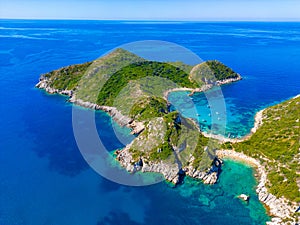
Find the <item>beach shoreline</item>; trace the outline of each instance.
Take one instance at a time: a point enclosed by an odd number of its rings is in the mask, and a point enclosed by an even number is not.
[[[263,203],[268,213],[272,217],[271,221],[267,222],[267,225],[289,225],[289,222],[283,222],[288,218],[293,220],[292,215],[297,209],[298,207],[296,203],[291,203],[285,197],[277,198],[272,194],[268,192],[266,185],[268,181],[267,177],[267,173],[265,168],[258,160],[248,156],[243,153],[232,150],[217,150],[216,153],[217,157],[221,159],[227,159],[243,163],[252,167],[256,172],[257,176],[254,177],[258,180],[258,184],[256,187],[256,192],[258,195],[259,200]]]

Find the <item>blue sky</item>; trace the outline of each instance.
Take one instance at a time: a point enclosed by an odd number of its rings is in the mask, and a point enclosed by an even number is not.
[[[134,0],[0,0],[0,18],[23,18],[62,19],[94,19],[117,20],[121,19],[130,20],[198,20],[222,20],[249,20],[272,21],[300,21],[300,0],[205,0]]]

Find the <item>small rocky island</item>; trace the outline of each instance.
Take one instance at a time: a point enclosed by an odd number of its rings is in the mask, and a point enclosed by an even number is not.
[[[299,176],[300,172],[299,163],[300,158],[299,133],[300,97],[296,97],[281,104],[267,109],[258,113],[252,134],[242,140],[211,137],[201,131],[197,123],[191,119],[183,117],[179,112],[170,110],[170,105],[166,96],[172,91],[189,90],[191,93],[205,91],[214,87],[240,80],[241,76],[220,62],[215,60],[204,62],[196,66],[192,66],[177,62],[169,63],[149,61],[123,49],[118,49],[92,62],[69,66],[41,75],[37,87],[51,94],[56,93],[69,96],[69,101],[84,107],[105,111],[115,119],[120,125],[129,127],[136,136],[134,140],[124,148],[116,151],[116,158],[125,169],[132,173],[137,171],[162,173],[168,181],[178,185],[185,175],[202,180],[207,184],[213,184],[217,182],[222,163],[222,158],[231,158],[248,163],[256,167],[260,177],[257,192],[261,201],[270,208],[270,214],[274,217],[269,224],[295,224],[300,215],[295,212],[299,205],[300,199],[299,192],[300,180]]]

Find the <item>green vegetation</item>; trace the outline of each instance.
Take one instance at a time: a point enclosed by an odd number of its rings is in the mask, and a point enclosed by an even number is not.
[[[123,49],[116,49],[110,53],[91,62],[70,66],[57,70],[51,72],[44,75],[48,79],[48,83],[50,87],[61,90],[73,90],[77,99],[101,105],[113,106],[116,100],[116,107],[128,116],[130,112],[125,108],[129,108],[141,98],[155,96],[163,97],[163,93],[169,89],[182,87],[195,88],[201,87],[210,77],[210,73],[213,73],[212,77],[220,80],[237,76],[232,70],[221,63],[217,61],[209,61],[193,67],[181,62],[171,62],[165,63],[148,61],[134,54]],[[116,99],[122,91],[123,101]],[[127,88],[128,85],[135,86],[136,90]],[[125,88],[127,93],[124,93]]]
[[[193,167],[199,169],[199,170],[203,170],[207,168],[211,165],[212,159],[211,161],[209,157],[205,150],[205,146],[207,146],[209,139],[203,136],[204,135],[199,135],[197,143],[194,154],[192,155],[196,158],[195,159],[193,162]]]
[[[117,49],[112,52],[92,62],[71,66],[55,71],[49,73],[45,75],[48,79],[51,87],[62,90],[65,89],[74,91],[76,98],[100,105],[110,106],[114,106],[124,115],[130,116],[133,120],[144,122],[146,128],[131,144],[130,151],[134,160],[139,160],[140,156],[147,160],[157,161],[161,160],[165,162],[172,163],[178,159],[183,166],[188,166],[191,162],[191,155],[195,158],[193,165],[200,170],[205,170],[210,167],[213,159],[216,141],[212,141],[200,134],[198,129],[192,120],[181,117],[177,112],[168,113],[167,102],[164,97],[164,93],[168,90],[175,88],[199,88],[204,84],[214,81],[237,77],[238,75],[229,68],[217,61],[210,61],[201,64],[194,67],[180,62],[169,62],[167,63],[148,61],[138,56],[123,49]]]
[[[232,78],[237,78],[240,76],[236,73],[230,68],[226,66],[222,63],[216,60],[211,60],[202,63],[194,67],[190,73],[190,76],[192,80],[196,81],[199,85],[202,84],[212,84],[216,82],[217,81],[221,81]]]
[[[192,65],[188,65],[182,62],[178,61],[174,62],[167,62],[167,63],[179,68],[189,74],[190,72],[193,68],[193,67]]]
[[[134,140],[129,150],[131,153],[134,161],[138,161],[140,157],[147,159],[152,161],[163,160],[167,159],[172,154],[172,150],[167,142],[165,142],[166,126],[163,117],[159,117],[149,121],[146,126],[145,130]]]
[[[169,80],[164,78],[154,77],[147,77],[131,81],[122,89],[118,95],[114,100],[114,106],[124,115],[131,117],[135,115],[135,113],[129,112],[139,104],[145,105],[148,101],[149,99],[153,98],[158,98],[163,99],[164,93],[167,89],[171,89],[179,87],[179,86]],[[160,112],[161,105],[155,112]],[[142,118],[135,117],[139,120],[142,120]],[[146,101],[146,103],[142,103],[143,99]],[[166,105],[166,101],[163,100],[164,104]],[[161,112],[160,115],[164,115]],[[154,114],[156,116],[158,115]]]
[[[50,87],[61,90],[74,90],[77,86],[79,81],[84,74],[87,69],[92,63],[93,62],[86,62],[88,63],[73,65],[69,66],[56,70],[55,70],[44,75],[45,77],[49,79]]]
[[[97,101],[98,95],[101,89],[111,76],[122,68],[134,63],[145,61],[146,60],[134,54],[123,49],[119,48],[108,54],[94,61],[86,71],[85,76],[83,76],[78,85],[77,89],[75,93],[77,98],[86,101],[94,103],[98,102]]]
[[[165,127],[164,131],[165,130],[162,141],[158,146],[152,149],[149,153],[149,160],[153,161],[162,160],[167,160],[173,153],[173,148],[178,140],[178,137],[180,133],[181,127],[181,126],[178,120],[178,116],[179,116],[178,112],[172,112],[164,116],[162,121]]]
[[[112,106],[116,97],[120,92],[130,81],[139,79],[147,77],[151,77],[155,76],[161,78],[166,78],[172,81],[182,87],[189,87],[194,88],[198,86],[189,80],[187,73],[178,68],[166,63],[155,62],[151,61],[142,62],[134,63],[125,67],[113,74],[105,84],[98,95],[97,104],[101,105],[105,105]]]
[[[130,111],[130,117],[140,121],[144,121],[155,117],[159,117],[162,116],[167,113],[167,102],[165,99],[153,96],[149,97],[143,98],[136,102],[132,107]]]
[[[251,138],[243,142],[232,144],[233,148],[255,158],[259,158],[261,162],[267,165],[269,183],[269,191],[273,194],[278,197],[284,196],[288,199],[296,202],[300,202],[300,195],[299,188],[297,185],[297,179],[299,182],[300,176],[300,168],[299,164],[300,160],[300,141],[299,137],[300,131],[300,121],[299,117],[300,113],[300,97],[289,100],[285,102],[266,109],[263,113],[263,125],[251,137]]]
[[[173,154],[172,151],[173,153],[172,145],[171,147],[169,142],[163,142],[155,149],[150,153],[149,158],[150,161],[165,160]]]
[[[217,80],[221,81],[227,79],[233,78],[237,78],[239,75],[230,68],[226,66],[222,63],[216,60],[208,60],[210,61],[206,61],[205,63],[213,72],[216,79]]]
[[[146,128],[134,141],[129,151],[130,151],[133,157],[134,161],[138,161],[141,156],[146,161],[148,160],[154,162],[159,161],[163,161],[166,163],[174,163],[175,159],[175,153],[177,158],[183,166],[187,166],[191,163],[190,156],[193,155],[195,159],[192,164],[197,170],[205,171],[210,168],[214,157],[214,151],[217,146],[217,142],[203,136],[198,130],[195,124],[189,119],[181,117],[178,112],[174,111],[156,119],[151,121],[147,124]]]

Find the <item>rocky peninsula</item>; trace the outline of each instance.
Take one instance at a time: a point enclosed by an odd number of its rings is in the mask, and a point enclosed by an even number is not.
[[[293,179],[299,181],[299,133],[294,134],[300,128],[296,116],[299,110],[299,97],[282,104],[277,107],[260,111],[256,114],[254,127],[249,135],[242,139],[232,139],[201,132],[197,124],[191,119],[182,117],[178,112],[169,112],[167,95],[173,91],[191,91],[191,95],[196,92],[205,91],[217,85],[222,85],[240,80],[241,76],[216,60],[205,62],[195,66],[188,73],[175,66],[165,63],[148,61],[123,49],[118,49],[113,52],[92,62],[65,67],[42,75],[36,87],[42,89],[51,94],[55,93],[70,96],[69,102],[88,108],[106,111],[119,125],[129,127],[137,137],[123,149],[116,150],[116,158],[127,171],[133,173],[137,171],[162,173],[165,179],[175,184],[179,184],[186,175],[202,180],[206,184],[213,184],[217,182],[221,167],[223,158],[229,158],[247,163],[255,167],[259,176],[259,183],[256,190],[260,199],[267,207],[273,218],[269,225],[294,224],[300,220],[295,211],[300,200],[297,196],[298,190],[288,194],[283,194],[275,187],[280,186],[276,182],[279,178],[274,175],[274,170],[287,181],[286,188],[295,188]],[[261,133],[267,132],[274,133],[274,122],[278,124],[278,121],[293,128],[289,132],[293,137],[275,133],[279,137],[273,140],[270,135],[269,143],[267,142],[258,149],[263,149],[269,145],[288,138],[289,145],[279,145],[290,154],[288,155],[284,153],[282,158],[274,157],[271,153],[258,150],[249,151],[259,140],[262,145],[266,137],[261,137]],[[172,81],[168,87],[160,86],[161,82],[156,82],[154,86],[149,85],[149,80],[144,81],[150,76],[157,80],[164,79]],[[282,115],[273,116],[282,111],[293,116],[286,118]],[[298,106],[298,110],[289,109],[291,105]],[[298,151],[289,151],[290,145]],[[291,159],[285,166],[286,158]],[[285,110],[279,110],[282,106]]]
[[[124,167],[130,172],[134,172],[138,170],[145,172],[153,172],[162,173],[168,181],[177,185],[185,174],[195,178],[201,179],[208,184],[214,184],[217,180],[219,171],[220,163],[216,166],[217,159],[215,158],[212,147],[195,142],[199,136],[207,142],[209,140],[199,133],[199,127],[192,120],[188,119],[179,118],[179,115],[170,119],[169,123],[178,125],[178,129],[171,131],[167,127],[166,132],[172,132],[179,133],[183,130],[188,134],[194,136],[194,140],[188,145],[201,149],[201,151],[197,151],[198,155],[194,153],[191,147],[188,156],[184,155],[178,150],[180,145],[187,143],[175,143],[179,140],[172,141],[162,132],[165,121],[168,116],[167,108],[168,102],[167,97],[170,92],[175,91],[189,90],[192,94],[196,92],[203,92],[215,86],[224,84],[240,80],[241,76],[216,60],[202,63],[194,67],[189,74],[172,65],[154,62],[149,62],[137,56],[122,49],[118,49],[108,55],[93,62],[77,65],[78,71],[76,71],[76,65],[60,69],[41,76],[39,82],[36,87],[42,89],[51,94],[55,93],[70,96],[69,102],[88,108],[106,111],[118,124],[131,128],[133,134],[139,135],[135,141],[122,150],[117,152],[117,158]],[[120,105],[112,106],[110,99],[105,96],[108,91],[110,96],[116,93],[121,80],[125,79],[124,84],[132,80],[125,80],[131,75],[132,71],[140,73],[131,78],[134,80],[143,76],[144,71],[150,72],[147,74],[156,74],[160,77],[166,78],[179,86],[165,90],[165,87],[161,87],[158,93],[153,93],[159,96],[151,100],[154,106],[145,105],[140,111],[134,112],[126,112]],[[82,95],[86,90],[80,90],[80,82],[68,89],[69,82],[73,81],[70,77],[75,73],[77,78],[78,72],[84,69],[87,69],[86,76],[92,79],[95,77],[101,81],[109,77],[107,82],[102,88],[99,95],[93,98]],[[122,99],[122,105],[126,102],[131,102],[130,97],[140,105],[145,103],[149,97],[145,95],[148,90],[141,90],[138,96],[131,96],[126,99]],[[149,133],[153,135],[153,130],[160,131],[154,136],[162,138],[152,141],[157,145],[150,147],[149,141],[150,137],[144,137],[144,135]],[[114,62],[114,68],[117,61],[119,66],[119,70],[111,69],[107,66],[108,62]],[[147,144],[147,146],[140,147],[144,144],[138,143],[139,149],[132,149],[131,146],[139,141]],[[165,109],[154,108],[159,106],[159,103],[165,104]],[[137,150],[143,148],[147,148],[149,152],[142,152]],[[184,120],[186,124],[174,122],[179,119]],[[135,98],[140,98],[141,94],[144,97],[139,103]],[[157,117],[161,119],[154,122],[150,119]],[[177,151],[176,160],[171,156]],[[202,73],[203,68],[207,72],[206,76]],[[135,108],[133,104],[125,108]],[[145,117],[142,120],[136,117]],[[201,162],[203,165],[196,165]],[[87,91],[94,92],[93,89]],[[186,140],[181,140],[181,142],[186,142]],[[204,150],[211,153],[209,155]],[[81,80],[86,79],[83,76]],[[89,68],[85,68],[88,64]],[[117,79],[113,79],[115,75]],[[106,91],[106,84],[108,87]],[[157,113],[159,111],[164,113]]]

